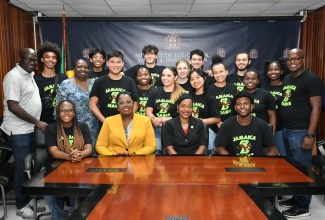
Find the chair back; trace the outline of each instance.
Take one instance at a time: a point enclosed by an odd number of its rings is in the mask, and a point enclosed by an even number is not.
[[[42,167],[42,166],[47,158],[49,153],[48,152],[45,145],[45,134],[39,129],[35,127],[34,133],[35,143],[34,163],[34,169],[35,173],[40,171]]]
[[[0,129],[0,168],[5,167],[11,158],[12,156],[12,150],[10,145],[8,141],[5,133]],[[0,121],[0,126],[2,123],[3,119],[1,116]]]

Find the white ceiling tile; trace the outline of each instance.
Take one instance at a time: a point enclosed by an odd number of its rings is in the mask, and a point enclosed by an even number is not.
[[[150,4],[150,1],[148,0],[106,0],[107,4],[110,5],[130,5],[128,6],[133,5],[141,5],[145,4],[146,5]]]
[[[215,11],[224,11],[228,10],[231,6],[231,4],[211,4],[207,5],[204,4],[200,5],[193,5],[192,9],[191,7],[191,12],[202,12],[200,13]]]
[[[190,9],[190,5],[153,5],[152,7],[153,13],[164,12],[168,12],[166,13],[173,12],[188,12]]]
[[[89,13],[95,14],[97,15],[105,12],[108,13],[113,13],[113,12],[108,6],[106,7],[99,7],[92,5],[75,5],[74,4],[73,9],[76,11],[82,14],[84,13],[91,14]]]
[[[194,2],[194,6],[196,4],[231,4],[236,2],[238,0],[195,0]]]
[[[307,7],[308,9],[309,3],[305,2],[301,3],[280,3],[273,6],[268,9],[268,10],[273,11],[271,10],[275,11],[279,11],[294,10],[298,11],[303,10],[305,10]]]
[[[317,3],[305,9],[308,10],[315,10],[324,6],[325,5],[325,1],[324,1]]]
[[[151,13],[150,5],[138,5],[130,7],[128,6],[117,5],[115,6],[111,6],[111,7],[115,14],[116,13],[132,13],[136,12]]]
[[[274,4],[272,3],[257,3],[253,4],[249,3],[239,3],[234,5],[228,10],[231,11],[238,11],[240,14],[240,11],[245,11],[245,10],[251,13],[257,12],[259,11],[263,11],[267,9]]]
[[[59,4],[61,4],[66,3],[64,4],[71,5],[107,5],[106,1],[104,0],[60,0],[63,2]]]

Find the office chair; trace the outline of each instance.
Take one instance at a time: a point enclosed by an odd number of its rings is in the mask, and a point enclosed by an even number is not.
[[[48,152],[45,145],[45,136],[43,132],[39,129],[35,127],[34,133],[35,145],[35,150],[34,154],[29,154],[25,156],[24,163],[24,170],[27,174],[29,179],[30,177],[31,179],[32,174],[39,172],[41,170],[42,166],[47,158],[49,153]],[[51,213],[49,212],[45,212],[33,217],[35,218],[33,219],[40,219],[41,217],[51,215]],[[37,207],[36,197],[33,197],[34,201],[34,207]]]
[[[15,200],[11,199],[10,201],[6,198],[5,194],[11,190],[13,189],[14,170],[13,161],[10,160],[12,156],[12,150],[10,145],[8,141],[7,140],[6,135],[0,128],[0,182],[1,194],[3,206],[3,215],[0,219],[1,220],[5,219],[7,215],[7,205],[10,204],[14,204]],[[2,122],[2,118],[0,118],[0,125]]]
[[[325,179],[325,140],[321,140],[316,143],[316,144],[318,148],[318,154],[312,156],[312,163],[317,173]],[[324,202],[325,200],[325,195],[324,197]]]

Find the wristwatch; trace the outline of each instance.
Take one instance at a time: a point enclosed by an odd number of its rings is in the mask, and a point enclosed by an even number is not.
[[[315,135],[313,134],[306,134],[305,137],[310,138],[315,138]]]

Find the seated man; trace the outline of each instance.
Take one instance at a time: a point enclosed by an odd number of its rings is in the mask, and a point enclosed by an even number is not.
[[[233,102],[235,110],[237,113],[237,115],[230,118],[225,121],[221,126],[218,133],[215,143],[217,154],[222,155],[238,155],[259,156],[263,156],[263,147],[267,148],[267,156],[277,156],[277,150],[272,132],[268,124],[262,120],[251,115],[251,111],[254,107],[253,102],[253,98],[250,93],[243,91],[245,92],[238,92],[234,97]]]

